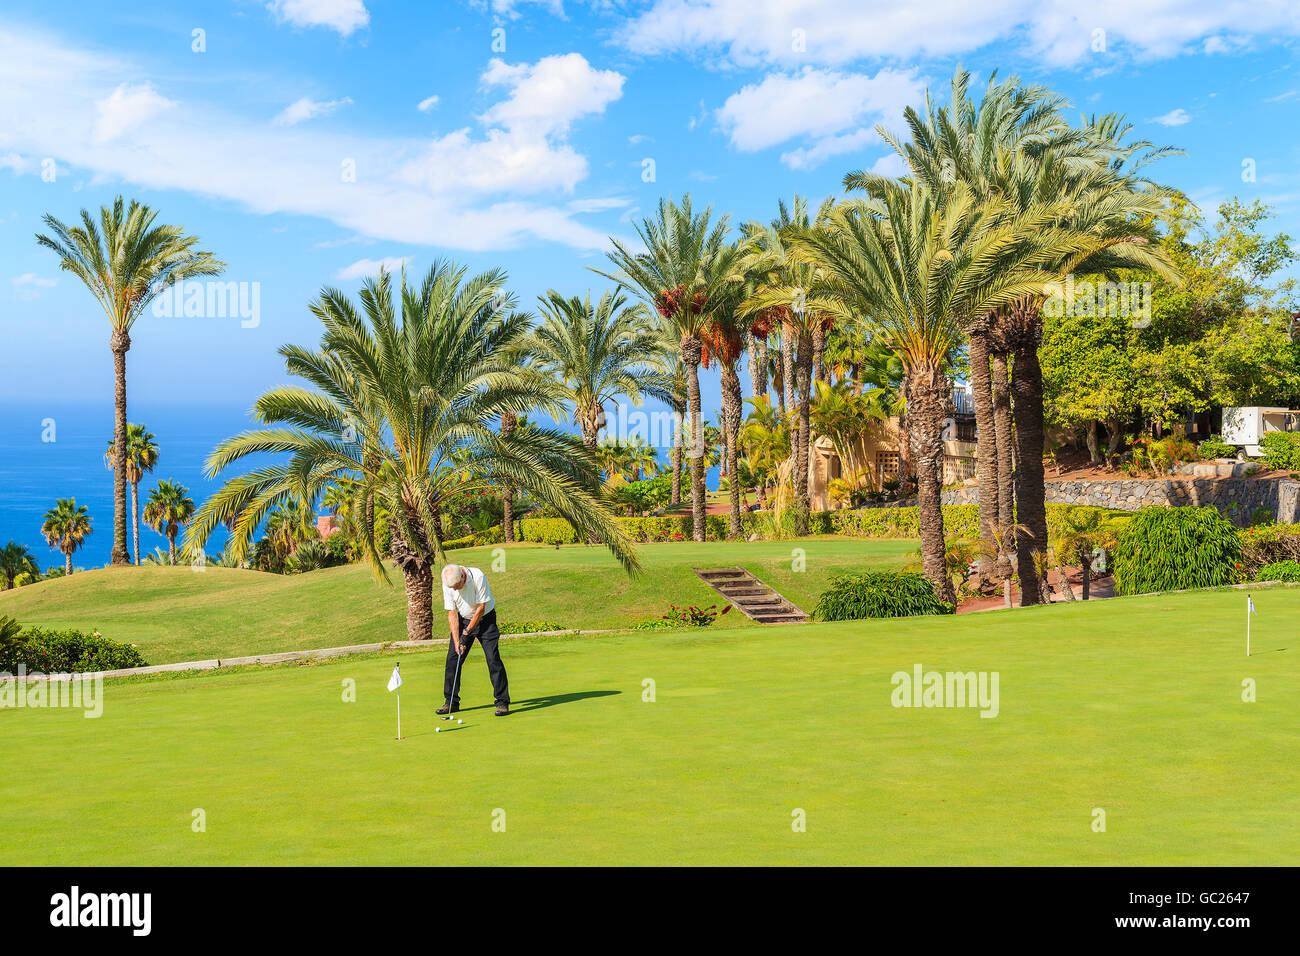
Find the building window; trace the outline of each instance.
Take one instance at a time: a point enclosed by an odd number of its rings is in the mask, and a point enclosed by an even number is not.
[[[896,479],[899,473],[899,452],[893,451],[877,450],[875,456],[877,473],[880,481]]]

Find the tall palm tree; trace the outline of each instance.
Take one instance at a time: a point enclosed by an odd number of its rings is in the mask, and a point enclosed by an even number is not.
[[[169,565],[176,566],[176,539],[182,528],[188,525],[195,515],[195,504],[184,486],[170,480],[161,480],[151,492],[143,512],[144,523],[168,539],[168,551]]]
[[[52,235],[37,234],[37,242],[59,256],[61,269],[74,273],[87,287],[110,319],[110,342],[115,372],[114,533],[111,564],[130,564],[126,541],[127,423],[126,354],[131,344],[130,334],[135,323],[153,299],[171,285],[193,278],[219,275],[225,265],[207,252],[196,249],[198,237],[185,235],[183,227],[156,223],[157,212],[133,199],[128,206],[120,195],[111,206],[102,207],[97,220],[87,209],[81,209],[81,224],[69,226],[48,214],[42,219]]]
[[[34,557],[28,548],[11,539],[0,551],[0,575],[3,575],[6,590],[14,588],[18,577],[25,574],[34,576],[39,574],[39,568]]]
[[[737,478],[741,423],[744,401],[738,369],[738,363],[745,350],[753,322],[751,316],[741,311],[739,307],[745,286],[738,282],[723,293],[729,300],[713,310],[709,321],[701,331],[702,349],[702,365],[706,368],[715,361],[720,369],[722,407],[719,414],[722,433],[723,472],[729,476],[729,534],[734,539],[741,536],[741,485]]]
[[[954,188],[939,195],[918,182],[902,183],[887,181],[874,184],[872,202],[847,202],[834,209],[823,228],[808,230],[793,240],[798,254],[816,262],[827,272],[827,297],[813,307],[840,313],[845,322],[868,316],[904,365],[904,392],[916,453],[917,496],[924,571],[945,601],[955,601],[952,583],[945,570],[943,522],[940,500],[943,449],[942,430],[950,389],[947,376],[949,355],[960,338],[962,317],[990,311],[1028,294],[1044,294],[1054,276],[1036,266],[1071,245],[1074,240],[1051,229],[1051,210],[1038,210],[1034,216],[1008,217],[1003,205],[978,203],[971,191]]]
[[[665,331],[677,340],[680,360],[686,374],[687,409],[689,414],[693,537],[697,542],[705,540],[705,490],[699,369],[702,357],[701,332],[715,310],[729,302],[733,276],[738,272],[739,248],[727,240],[730,219],[726,214],[711,223],[711,209],[695,214],[688,194],[679,205],[661,198],[654,219],[646,218],[636,228],[646,252],[634,254],[617,239],[610,238],[614,249],[607,254],[616,271],[592,270],[636,292],[661,315]]]
[[[791,428],[796,532],[807,534],[811,501],[809,491],[809,469],[812,434],[810,422],[813,383],[824,348],[825,335],[834,314],[814,305],[826,298],[825,278],[818,262],[793,255],[795,238],[817,225],[824,223],[834,203],[828,198],[813,216],[805,199],[796,195],[790,207],[780,200],[777,218],[767,225],[747,223],[739,272],[760,276],[756,290],[739,306],[743,315],[765,314],[780,320],[787,404],[793,406],[797,424]]]
[[[310,503],[298,498],[292,498],[277,505],[268,513],[265,530],[268,541],[277,558],[286,559],[302,544],[319,536],[316,520],[315,509]],[[331,486],[340,498],[346,494],[336,486]]]
[[[1061,261],[1042,265],[1063,275],[1075,270],[1102,272],[1125,266],[1148,268],[1170,279],[1177,279],[1149,224],[1169,193],[1138,173],[1152,161],[1178,152],[1143,141],[1125,142],[1131,126],[1114,114],[1090,118],[1081,127],[1071,127],[1061,116],[1064,100],[1040,87],[1023,87],[1015,77],[1001,83],[992,78],[978,107],[969,99],[969,74],[959,68],[954,74],[949,105],[939,109],[928,99],[924,119],[909,109],[907,117],[913,140],[905,143],[881,131],[908,164],[911,177],[938,191],[956,182],[982,200],[1006,202],[1009,215],[1022,215],[1032,207],[1053,204],[1059,212],[1053,225],[1091,237],[1092,245],[1062,250]],[[1026,529],[1018,538],[1017,557],[1023,603],[1036,603],[1046,587],[1038,568],[1045,566],[1047,532],[1044,502],[1042,380],[1036,352],[1042,335],[1041,295],[1002,305],[996,313],[966,316],[979,444],[976,469],[980,477],[981,534],[987,538],[993,523],[1011,524],[1012,458],[1017,521]],[[872,191],[880,176],[860,172],[847,175],[845,187]],[[990,547],[984,550],[980,576],[988,583]],[[1011,422],[1013,396],[1015,428]]]
[[[643,304],[631,304],[622,289],[605,292],[593,306],[590,296],[565,298],[553,289],[540,299],[542,319],[534,330],[528,349],[540,373],[554,377],[560,383],[562,398],[566,402],[588,448],[596,449],[598,431],[605,425],[605,405],[622,394],[639,406],[643,395],[671,399],[671,383],[666,374],[667,363],[660,338],[651,327]]]
[[[531,426],[503,436],[495,427],[503,409],[521,416],[534,407],[557,415],[562,407],[557,382],[517,364],[517,352],[529,330],[531,318],[514,310],[514,298],[505,293],[506,274],[496,269],[467,280],[465,268],[437,261],[419,284],[398,283],[386,271],[363,285],[359,308],[339,291],[326,288],[311,309],[325,327],[320,348],[282,347],[288,371],[308,383],[274,388],[258,398],[253,412],[266,427],[225,440],[208,459],[207,473],[214,476],[248,455],[277,451],[288,459],[230,479],[203,505],[187,534],[187,542],[199,546],[229,516],[236,515],[229,548],[232,557],[241,560],[268,510],[291,497],[313,498],[327,484],[345,484],[363,502],[370,495],[389,512],[392,557],[406,581],[408,639],[431,638],[433,570],[443,551],[433,531],[436,510],[460,495],[510,483],[562,514],[583,536],[599,536],[631,574],[639,568],[630,538],[599,501],[599,477],[591,450],[561,430]],[[388,580],[373,526],[366,526],[360,543],[378,580]],[[337,441],[344,422],[351,422],[357,441]]]
[[[44,516],[42,531],[50,547],[59,551],[65,556],[65,572],[69,575],[73,574],[72,554],[83,545],[85,540],[92,532],[92,523],[86,508],[77,506],[75,498],[57,499],[55,508],[48,510]]]
[[[134,561],[138,566],[141,562],[139,532],[141,520],[138,491],[139,485],[145,474],[152,471],[158,461],[158,448],[155,436],[149,432],[144,424],[129,423],[127,427],[126,444],[126,465],[131,497],[132,537]],[[105,456],[106,465],[113,469],[116,459],[116,439],[109,439]]]

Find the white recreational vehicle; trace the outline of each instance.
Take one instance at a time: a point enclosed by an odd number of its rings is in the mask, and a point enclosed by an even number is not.
[[[1300,432],[1300,411],[1274,407],[1224,407],[1222,422],[1222,440],[1227,444],[1238,446],[1249,456],[1258,457],[1261,453],[1259,442],[1266,433],[1274,431]]]

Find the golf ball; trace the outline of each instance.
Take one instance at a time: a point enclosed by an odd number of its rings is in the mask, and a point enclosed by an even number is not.
[[[435,732],[440,732],[441,728],[439,727],[437,728],[435,728]]]
[[[458,724],[462,724],[463,722],[463,720],[459,719],[457,721]]]

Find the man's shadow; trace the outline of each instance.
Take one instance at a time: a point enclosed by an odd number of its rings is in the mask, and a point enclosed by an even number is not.
[[[591,691],[549,695],[511,702],[511,714],[517,714],[533,710],[595,698],[601,698],[617,695],[623,692],[614,690]],[[493,703],[472,708],[465,708],[466,711],[492,708]]]

